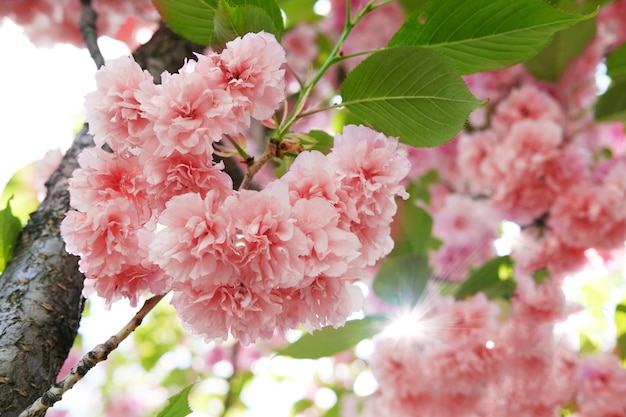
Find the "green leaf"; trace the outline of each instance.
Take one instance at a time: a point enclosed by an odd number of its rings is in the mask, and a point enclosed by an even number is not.
[[[581,16],[571,14],[560,11],[539,0],[448,0],[429,2],[424,8],[414,12],[391,40],[389,46],[412,45],[435,49],[453,60],[461,73],[466,74],[504,68],[529,59],[543,48],[555,32],[562,30],[578,22],[591,18],[593,14]]]
[[[617,305],[615,310],[614,319],[616,327],[616,331],[617,339],[616,349],[619,356],[622,360],[626,359],[626,300],[624,300],[619,304]]]
[[[577,24],[556,34],[548,45],[535,56],[525,63],[525,67],[535,78],[546,81],[555,82],[559,80],[572,59],[580,55],[582,51],[593,37],[595,33],[595,21],[590,20],[577,23]]]
[[[395,238],[395,244],[392,254],[406,254],[427,256],[429,249],[433,249],[433,239],[431,234],[433,221],[430,215],[422,208],[416,205],[411,192],[411,198],[399,204],[396,220],[394,224],[400,227]]]
[[[405,12],[410,14],[411,13],[426,6],[431,0],[400,0],[400,4],[401,4]]]
[[[513,263],[509,256],[503,256],[494,258],[488,261],[479,268],[473,271],[470,275],[467,280],[463,282],[456,292],[455,297],[458,300],[471,296],[479,292],[483,292],[491,299],[500,297],[509,298],[511,297],[516,286],[512,276]]]
[[[11,199],[11,210],[14,216],[18,217],[24,226],[29,219],[31,214],[38,208],[39,202],[36,189],[34,185],[35,181],[35,163],[30,163],[14,173],[6,185],[0,198],[0,207],[6,207],[7,202]]]
[[[368,338],[372,337],[383,329],[384,319],[378,316],[369,316],[362,319],[347,321],[343,327],[337,328],[330,326],[302,335],[302,337],[293,343],[277,350],[276,353],[280,355],[293,357],[299,359],[316,359],[327,356],[331,356],[351,348],[361,341]]]
[[[278,0],[279,7],[284,13],[286,17],[286,24],[287,28],[290,28],[301,22],[306,22],[311,23],[323,19],[323,16],[319,15],[314,12],[314,6],[317,0]]]
[[[581,53],[594,36],[596,27],[595,18],[579,22],[568,28],[556,33],[548,45],[535,56],[525,63],[526,68],[538,79],[553,82],[558,81],[571,61]],[[592,13],[608,0],[590,0],[583,2],[576,0],[552,0],[547,3],[560,10],[579,15]]]
[[[325,154],[329,152],[333,146],[334,140],[333,136],[324,131],[320,130],[312,130],[307,133],[307,135],[315,140],[315,144],[312,146],[311,150],[317,150]]]
[[[421,255],[404,254],[399,256],[388,256],[381,263],[377,274],[373,284],[373,291],[378,297],[389,304],[403,306],[415,306],[419,301],[423,299],[425,290],[431,273],[428,262],[428,257]]]
[[[202,45],[207,45],[211,44],[214,28],[214,17],[218,4],[218,0],[153,0],[154,5],[163,19],[174,32],[192,41]]]
[[[414,146],[429,147],[441,144],[449,140],[459,132],[471,111],[483,105],[469,91],[451,61],[431,50],[410,46],[387,49],[373,54],[358,65],[348,76],[343,84],[341,91],[344,106],[374,129],[391,136],[399,137],[401,142]]]
[[[189,385],[177,394],[174,395],[168,399],[168,403],[164,409],[156,416],[158,417],[185,417],[194,412],[189,408],[188,399],[189,393],[193,386],[194,385]]]
[[[230,40],[249,32],[258,32],[262,30],[272,33],[279,39],[283,31],[283,22],[280,9],[274,0],[152,0],[164,21],[178,34],[197,43],[204,45],[221,45]]]
[[[4,270],[7,262],[11,259],[15,245],[20,233],[22,226],[20,219],[13,215],[11,208],[10,201],[9,199],[5,208],[0,211],[0,272]]]
[[[609,54],[606,61],[607,70],[607,74],[613,82],[618,82],[626,79],[626,43],[620,47]]]
[[[240,6],[236,7],[230,6],[226,0],[219,0],[219,5],[214,18],[214,32],[211,44],[221,46],[231,40],[250,32],[259,32],[263,30],[272,33],[278,32],[270,17],[262,8],[255,6]]]
[[[597,121],[621,121],[626,123],[626,78],[625,78],[611,84],[605,93],[599,97],[598,101],[595,107],[595,113]]]
[[[263,31],[274,34],[279,41],[283,31],[283,22],[280,10],[274,0],[219,0],[218,7],[214,19],[214,32],[211,44],[221,46],[231,40],[249,33],[257,33]]]

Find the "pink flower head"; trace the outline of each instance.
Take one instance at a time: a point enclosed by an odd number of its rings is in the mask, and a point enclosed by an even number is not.
[[[566,299],[558,280],[554,279],[550,279],[538,285],[533,280],[530,276],[521,275],[516,277],[517,287],[515,293],[515,300],[512,313],[516,319],[531,323],[543,324],[544,323],[554,323],[567,318]]]
[[[579,386],[575,401],[578,408],[582,413],[591,416],[600,416],[605,417],[624,416],[626,408],[626,371],[619,363],[618,358],[609,353],[603,353],[599,355],[584,357],[578,371]]]
[[[146,117],[154,123],[154,132],[158,140],[155,155],[163,157],[169,156],[175,152],[197,154],[204,154],[212,152],[212,144],[220,140],[223,134],[231,134],[236,132],[239,126],[232,113],[233,104],[231,95],[222,89],[210,85],[202,75],[196,72],[183,71],[173,74],[164,73],[158,94],[154,95],[151,101],[143,104],[142,109]]]
[[[402,183],[410,169],[406,149],[399,146],[397,138],[391,138],[363,126],[346,125],[343,134],[336,135],[334,147],[328,156],[329,160],[335,167],[341,178],[341,189],[345,194],[345,198],[353,200],[356,208],[356,217],[352,216],[352,212],[341,212],[341,219],[351,231],[357,235],[361,242],[365,265],[371,265],[392,248],[385,244],[381,244],[390,231],[389,225],[397,209],[395,198],[399,196],[406,199],[408,196]]]
[[[161,212],[165,208],[166,204],[172,197],[190,192],[197,193],[203,198],[211,190],[217,193],[221,201],[234,192],[232,180],[224,171],[224,163],[213,164],[212,155],[204,154],[182,154],[176,151],[168,157],[153,157],[142,153],[143,169],[146,179],[148,193],[151,205]]]
[[[146,180],[136,157],[123,158],[117,155],[98,148],[88,148],[81,152],[78,157],[80,168],[74,171],[73,175],[69,182],[72,208],[85,212],[96,204],[105,203],[116,198],[122,198],[133,202],[137,208],[142,209],[144,219],[150,218],[150,211],[147,204],[148,196],[146,189]]]
[[[531,274],[540,270],[547,269],[553,278],[561,278],[566,274],[576,272],[584,267],[588,260],[585,254],[586,247],[571,247],[562,242],[556,234],[549,230],[545,230],[540,233],[535,229],[527,229],[522,231],[521,235],[514,243],[511,255],[515,262],[516,271],[523,274]]]
[[[238,272],[230,259],[231,252],[230,243],[231,238],[230,217],[227,211],[220,209],[222,202],[217,191],[209,191],[203,199],[198,193],[189,193],[172,197],[159,217],[159,223],[166,227],[159,231],[149,247],[149,260],[160,266],[174,281],[174,288],[180,283],[192,287],[212,288],[217,285],[234,283]]]
[[[433,220],[433,235],[447,243],[459,245],[469,245],[483,241],[484,236],[487,235],[492,239],[496,238],[498,223],[498,219],[494,214],[492,208],[487,204],[485,200],[476,200],[461,194],[450,194],[445,198],[444,207],[435,210],[431,213]]]
[[[285,84],[284,69],[280,68],[286,63],[285,51],[272,34],[263,32],[258,33],[250,33],[226,43],[226,48],[221,52],[220,63],[228,82],[228,88],[238,110],[259,120],[270,118],[283,101],[285,96]]]
[[[144,292],[149,291],[154,294],[166,294],[170,289],[171,279],[157,266],[147,261],[143,261],[135,264],[125,264],[118,273],[109,275],[102,275],[95,279],[89,278],[85,280],[85,296],[89,297],[93,292],[104,299],[106,304],[110,306],[112,303],[122,298],[128,299],[131,306],[136,307],[139,298]],[[143,255],[137,254],[137,257],[148,255],[144,251]]]
[[[306,23],[300,23],[284,34],[280,43],[284,46],[286,54],[286,61],[290,70],[294,72],[299,78],[304,78],[318,55],[319,51],[316,41],[318,34],[316,29],[313,25]]]
[[[470,192],[478,194],[491,195],[502,177],[502,174],[494,156],[499,145],[499,138],[493,130],[486,130],[470,134],[461,134],[458,141],[458,148],[457,163],[462,174],[466,179],[467,186]]]
[[[61,225],[61,232],[66,244],[67,252],[81,256],[79,263],[82,271],[88,278],[96,279],[103,275],[114,275],[120,272],[125,264],[133,264],[133,259],[140,254],[141,238],[139,234],[145,223],[140,216],[137,208],[130,200],[123,198],[116,198],[106,202],[94,205],[87,212],[69,211]]]
[[[232,221],[231,248],[234,260],[240,270],[246,269],[246,275],[252,279],[248,283],[264,289],[270,289],[277,286],[291,287],[299,284],[304,276],[306,263],[305,258],[309,253],[310,248],[306,235],[298,226],[292,214],[287,185],[279,181],[274,181],[261,191],[242,190],[237,196],[228,197],[224,203],[224,209],[230,213]]]
[[[124,154],[128,152],[135,153],[145,140],[151,134],[152,122],[144,116],[142,106],[143,102],[149,99],[157,92],[151,75],[137,64],[132,57],[124,56],[107,62],[95,75],[97,90],[87,95],[85,103],[87,110],[87,121],[96,145],[101,146],[106,143],[115,151]]]
[[[338,226],[339,214],[331,202],[325,199],[317,197],[310,199],[300,199],[295,202],[293,209],[293,216],[296,220],[296,225],[305,235],[308,241],[309,253],[306,257],[306,263],[305,276],[313,278],[323,274],[329,277],[339,277],[346,273],[351,262],[359,256],[360,243],[356,236]]]
[[[318,151],[304,151],[299,154],[290,166],[288,171],[280,179],[288,184],[291,200],[294,202],[301,198],[306,199],[317,198],[317,197],[325,199],[333,203],[341,212],[350,217],[357,217],[357,212],[353,202],[345,195],[346,193],[341,188],[341,181],[343,177],[336,169],[331,160],[325,155]]]
[[[526,83],[510,92],[512,93],[498,104],[492,117],[492,126],[499,131],[506,132],[511,126],[520,121],[526,120],[547,121],[558,123],[563,122],[564,118],[563,111],[557,101],[547,93],[541,90],[533,84]]]
[[[306,286],[296,289],[277,289],[273,291],[274,295],[282,299],[281,304],[284,312],[278,317],[277,327],[282,330],[295,328],[301,325],[309,332],[330,325],[337,327],[344,325],[348,317],[363,306],[363,293],[358,287],[346,280],[321,275]]]
[[[510,126],[510,130],[502,137],[501,145],[497,149],[493,156],[495,162],[502,173],[508,176],[512,174],[522,174],[537,172],[543,169],[543,165],[548,159],[556,154],[563,139],[563,130],[561,126],[551,121],[537,121],[524,119]]]
[[[596,186],[585,184],[581,184],[572,187],[558,195],[550,211],[550,217],[547,224],[555,234],[566,244],[573,247],[591,247],[601,249],[609,249],[624,245],[626,238],[626,214],[622,208],[622,203],[624,199],[624,193],[621,189],[610,184],[602,186]]]
[[[277,318],[282,311],[281,299],[264,290],[256,292],[241,282],[236,284],[226,285],[219,285],[202,289],[195,289],[186,285],[174,291],[172,302],[183,322],[183,326],[195,334],[202,336],[208,341],[220,342],[226,340],[231,335],[239,340],[245,345],[252,343],[261,338],[268,339],[272,337],[276,329]]]

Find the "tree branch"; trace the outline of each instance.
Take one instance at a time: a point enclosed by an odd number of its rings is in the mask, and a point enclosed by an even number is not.
[[[96,346],[93,350],[89,352],[75,365],[67,376],[60,383],[55,384],[26,410],[21,413],[19,417],[40,417],[44,415],[47,409],[51,407],[62,398],[63,394],[73,387],[73,385],[85,376],[88,371],[98,363],[105,360],[112,351],[138,327],[149,312],[157,305],[164,295],[157,295],[147,300],[142,307],[128,323],[116,334],[112,336],[105,342]]]
[[[85,126],[77,136],[73,144],[64,157],[59,168],[54,172],[47,184],[48,191],[47,196],[23,230],[11,260],[0,278],[0,415],[7,417],[15,416],[42,394],[55,379],[72,345],[78,329],[83,306],[82,289],[84,276],[78,271],[77,258],[66,253],[59,229],[69,205],[68,179],[74,169],[78,167],[76,157],[84,148],[94,145]]]
[[[96,28],[97,14],[93,8],[90,0],[81,0],[82,11],[79,26],[84,41],[91,56],[95,63],[97,68],[104,66],[104,59],[98,46],[97,41],[98,36]]]

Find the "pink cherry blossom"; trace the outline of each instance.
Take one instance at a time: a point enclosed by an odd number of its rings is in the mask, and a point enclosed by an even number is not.
[[[429,262],[433,269],[433,276],[450,281],[460,282],[467,279],[470,268],[479,266],[496,255],[495,247],[490,233],[487,233],[478,240],[468,243],[458,244],[452,243],[450,244],[444,243],[436,250],[431,251],[429,255]]]
[[[523,274],[531,274],[537,271],[544,270],[548,270],[553,277],[560,278],[568,273],[575,273],[584,267],[588,260],[585,254],[586,247],[572,247],[562,242],[556,234],[549,230],[538,231],[537,229],[525,229],[514,242],[512,249],[511,257],[515,260],[516,271]]]
[[[135,300],[139,291],[145,291],[150,285],[150,279],[142,279],[140,284],[124,277],[121,273],[127,266],[140,264],[147,255],[147,247],[153,234],[144,228],[145,222],[140,218],[138,210],[130,200],[123,198],[116,198],[104,203],[95,205],[85,212],[69,211],[61,225],[61,233],[66,243],[67,252],[80,256],[79,265],[81,270],[87,278],[97,280],[105,276],[118,276],[124,281],[128,280],[128,287],[115,284],[99,295],[104,297],[110,302],[122,296],[130,297]],[[156,285],[157,290],[163,286]]]
[[[623,416],[626,409],[626,371],[619,363],[617,357],[609,353],[603,353],[583,358],[578,373],[579,386],[576,395],[576,404],[581,413],[602,417]]]
[[[150,262],[145,261],[132,264],[125,264],[117,274],[105,274],[101,275],[96,278],[89,278],[85,280],[85,288],[84,293],[87,298],[94,293],[103,298],[108,307],[114,302],[124,298],[128,299],[131,306],[135,307],[140,297],[144,292],[149,291],[153,294],[165,294],[170,290],[171,278],[164,274],[160,268]],[[146,253],[143,254],[137,253],[137,257],[146,256]]]
[[[215,191],[221,200],[233,193],[233,186],[232,179],[223,171],[224,167],[223,161],[215,165],[211,154],[183,154],[175,152],[167,157],[159,157],[142,154],[141,158],[143,171],[147,184],[146,188],[150,199],[150,205],[162,212],[166,204],[172,197],[190,192],[198,193],[203,198],[209,190]]]
[[[462,174],[466,179],[466,187],[470,193],[486,195],[491,195],[494,191],[501,177],[501,173],[494,154],[497,150],[499,138],[493,130],[485,130],[470,134],[460,134],[458,142],[458,148],[457,163]]]
[[[564,119],[564,114],[558,102],[545,91],[540,89],[534,85],[527,83],[511,91],[509,95],[498,104],[492,117],[491,124],[493,128],[499,131],[506,132],[511,126],[517,122],[525,120],[550,121],[557,123],[561,123]]]
[[[461,194],[450,194],[445,199],[443,207],[438,208],[430,213],[433,220],[433,227],[432,232],[434,236],[448,244],[463,245],[471,245],[477,242],[491,240],[495,239],[499,222],[492,209],[486,200],[477,200]]]
[[[573,247],[592,247],[602,249],[607,249],[622,245],[626,239],[626,213],[620,208],[624,197],[624,191],[610,184],[603,186],[597,186],[585,184],[581,184],[572,187],[557,196],[553,205],[550,210],[550,216],[548,220],[548,225],[555,234],[566,244]]]
[[[94,136],[95,143],[100,146],[106,143],[115,151],[124,154],[128,152],[136,153],[141,146],[147,135],[151,135],[152,122],[144,116],[142,105],[153,96],[156,92],[152,76],[138,65],[131,56],[124,56],[107,62],[104,67],[98,70],[95,76],[97,89],[86,96],[85,104],[90,131]]]
[[[347,280],[320,275],[307,285],[296,289],[277,289],[272,292],[282,299],[283,312],[278,319],[278,327],[283,330],[294,328],[301,324],[308,331],[330,325],[337,327],[343,326],[349,316],[360,309],[363,303],[363,293],[359,288]]]
[[[158,91],[149,102],[142,103],[142,109],[146,118],[154,123],[154,133],[159,142],[154,154],[163,157],[169,156],[175,152],[197,154],[205,154],[212,151],[213,143],[221,140],[223,134],[233,134],[240,127],[232,113],[233,104],[231,95],[222,89],[210,85],[202,75],[196,72],[186,71],[184,67],[179,73],[172,74],[164,73]]]
[[[343,133],[335,136],[334,146],[328,157],[342,179],[340,187],[345,193],[345,198],[354,201],[356,212],[355,218],[348,212],[341,213],[341,221],[346,223],[348,229],[357,235],[362,245],[362,258],[363,266],[372,265],[379,259],[390,251],[393,246],[389,236],[390,230],[389,225],[397,209],[395,197],[409,198],[402,183],[410,169],[405,148],[399,146],[397,138],[390,138],[363,126],[346,125]]]
[[[238,271],[231,261],[232,251],[231,244],[231,220],[229,214],[221,208],[222,201],[217,191],[209,191],[204,198],[195,192],[172,197],[159,217],[159,223],[165,227],[157,233],[149,249],[149,259],[163,269],[174,281],[174,287],[180,284],[189,287],[213,288],[217,285],[235,283]]]
[[[295,202],[292,215],[296,220],[295,224],[304,234],[308,242],[308,254],[306,258],[305,276],[313,278],[323,274],[328,277],[340,277],[347,272],[349,266],[359,255],[360,243],[355,235],[339,227],[339,214],[331,202],[319,197],[309,199],[300,199]]]
[[[172,304],[176,309],[182,320],[184,328],[203,337],[208,341],[218,342],[227,340],[230,335],[238,339],[245,345],[255,342],[258,338],[271,339],[276,329],[277,318],[282,310],[280,298],[264,291],[255,291],[247,286],[242,282],[234,284],[213,286],[202,289],[195,289],[187,285],[181,286],[173,293]]]
[[[234,98],[238,110],[251,115],[254,119],[263,120],[269,118],[283,102],[285,95],[285,82],[283,65],[286,61],[285,51],[272,34],[261,32],[256,34],[250,33],[226,43],[225,49],[220,54],[220,65],[228,81],[228,88],[230,93]],[[249,108],[241,107],[241,100],[240,96],[244,97],[249,103]]]
[[[306,23],[298,24],[283,35],[281,43],[285,49],[286,55],[286,62],[290,70],[300,79],[304,80],[319,52],[319,48],[316,43],[318,33],[313,25]]]
[[[122,198],[133,202],[138,209],[142,209],[142,217],[146,220],[150,217],[151,213],[148,206],[148,197],[146,180],[140,164],[136,157],[123,158],[118,155],[96,148],[88,148],[81,152],[78,157],[80,168],[74,171],[72,177],[69,181],[72,207],[86,213],[94,205],[102,203],[107,204],[111,199]]]
[[[304,276],[306,263],[304,258],[309,254],[310,248],[305,233],[300,229],[292,215],[292,207],[289,201],[287,184],[276,180],[261,191],[242,190],[237,196],[228,197],[224,203],[224,210],[230,213],[232,223],[231,246],[237,266],[241,270],[249,271],[244,273],[249,276],[259,288],[291,287],[299,284]]]

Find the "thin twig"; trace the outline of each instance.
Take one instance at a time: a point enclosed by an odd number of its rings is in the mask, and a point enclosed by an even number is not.
[[[240,190],[248,188],[251,183],[254,176],[262,167],[265,163],[274,158],[278,156],[278,143],[274,140],[270,140],[267,146],[263,155],[257,160],[252,160],[249,164],[243,180],[239,188]]]
[[[96,27],[97,15],[91,4],[91,0],[81,0],[82,8],[82,12],[80,20],[80,31],[92,58],[98,69],[104,65],[104,59],[98,46],[97,41],[98,36]]]
[[[232,374],[225,380],[228,384],[228,390],[225,397],[223,404],[223,410],[220,417],[225,417],[231,407],[234,403],[236,398],[234,393],[233,384],[234,380],[237,370],[237,363],[240,346],[240,342],[236,341],[234,345],[231,348],[231,354],[230,359],[233,370]]]
[[[44,415],[47,409],[51,407],[62,398],[63,394],[73,387],[73,385],[85,376],[90,369],[100,362],[105,360],[112,351],[141,324],[146,315],[153,309],[165,295],[157,295],[145,301],[144,305],[126,325],[116,334],[112,336],[105,342],[96,346],[93,350],[89,352],[75,365],[67,376],[61,381],[56,383],[29,407],[18,416],[21,417],[40,417]]]

